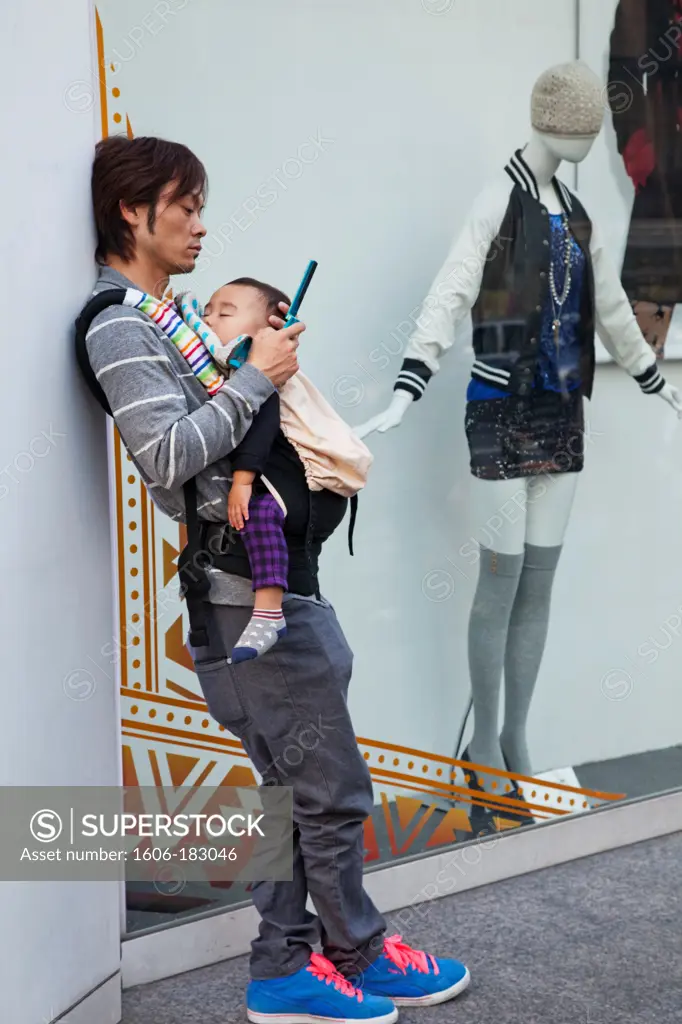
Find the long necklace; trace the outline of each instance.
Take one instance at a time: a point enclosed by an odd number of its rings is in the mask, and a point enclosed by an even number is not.
[[[561,312],[570,292],[572,280],[571,258],[572,252],[572,241],[568,221],[565,214],[562,214],[562,223],[565,235],[564,256],[564,266],[565,270],[562,290],[560,296],[556,285],[554,259],[551,259],[549,278],[554,320],[553,318],[554,343],[558,353],[560,345]]]

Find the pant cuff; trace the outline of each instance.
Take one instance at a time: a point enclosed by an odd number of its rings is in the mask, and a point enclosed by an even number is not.
[[[282,965],[281,969],[273,968],[271,971],[257,970],[250,969],[250,976],[252,980],[259,981],[268,981],[290,976],[296,973],[309,963],[311,950],[306,956],[299,961]]]
[[[329,954],[324,950],[324,955],[332,962],[338,971],[346,977],[351,977],[365,971],[384,952],[383,933],[372,940],[361,950],[355,950],[352,961],[348,955],[343,956],[337,948]]]
[[[272,576],[270,577],[261,577],[252,580],[252,589],[254,592],[267,587],[280,587],[286,591],[287,589],[287,579],[282,577]]]

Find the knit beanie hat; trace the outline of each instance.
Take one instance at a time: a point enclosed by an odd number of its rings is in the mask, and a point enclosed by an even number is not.
[[[539,132],[565,138],[585,138],[596,137],[600,132],[605,114],[603,86],[601,81],[588,65],[581,61],[575,61],[554,66],[543,73],[534,86],[531,103],[531,118],[533,127]]]

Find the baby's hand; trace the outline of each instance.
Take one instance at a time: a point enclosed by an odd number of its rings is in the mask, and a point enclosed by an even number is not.
[[[234,529],[239,530],[243,529],[245,521],[249,519],[248,508],[252,493],[252,483],[233,483],[228,496],[228,520],[230,524]]]

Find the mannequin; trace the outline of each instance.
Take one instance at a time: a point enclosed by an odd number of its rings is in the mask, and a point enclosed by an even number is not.
[[[548,632],[551,591],[583,463],[583,399],[592,397],[595,322],[606,348],[647,394],[658,394],[682,417],[682,396],[662,378],[596,228],[579,199],[554,176],[563,160],[577,165],[589,154],[603,123],[602,83],[582,61],[550,68],[535,84],[532,101],[532,135],[528,144],[514,155],[502,174],[479,195],[424,303],[388,408],[356,429],[361,438],[399,426],[408,408],[422,397],[443,353],[453,344],[455,325],[472,312],[476,360],[467,397],[466,431],[471,455],[471,501],[476,523],[481,528],[494,517],[505,522],[495,537],[495,550],[480,545],[479,577],[469,622],[469,663],[474,714],[473,736],[462,760],[521,776],[534,774],[526,739],[526,724]],[[500,780],[479,770],[470,775],[470,788],[500,792]],[[499,708],[503,677],[505,686],[504,723],[499,733]],[[519,513],[505,518],[498,513],[512,500]]]

